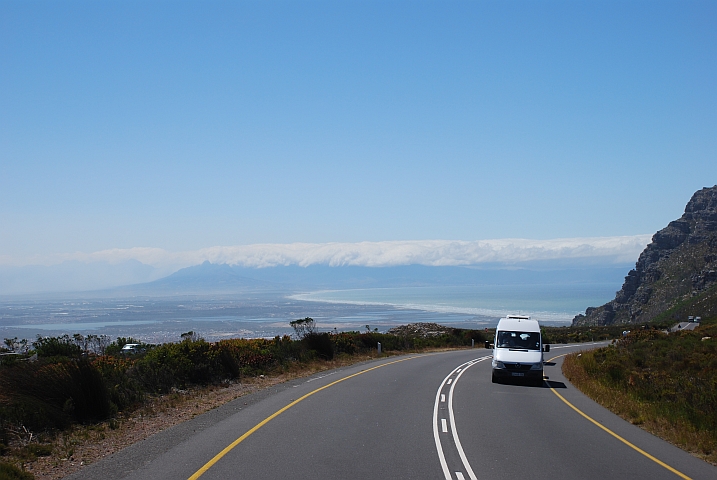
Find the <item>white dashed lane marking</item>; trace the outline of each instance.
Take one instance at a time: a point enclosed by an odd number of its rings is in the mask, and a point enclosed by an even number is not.
[[[490,359],[491,355],[486,356],[475,359],[460,365],[446,376],[438,389],[435,399],[433,415],[433,427],[434,439],[439,459],[445,480],[453,480],[453,476],[446,460],[439,429],[444,433],[449,433],[446,419],[440,419],[440,428],[438,414],[444,407],[439,407],[439,403],[447,403],[453,441],[453,446],[458,454],[470,480],[477,480],[476,476],[471,467],[466,456],[457,433],[452,403],[453,395],[453,391],[459,379],[468,368],[480,362]],[[465,480],[464,472],[452,470],[458,480]],[[447,387],[448,389],[448,396],[442,391]]]

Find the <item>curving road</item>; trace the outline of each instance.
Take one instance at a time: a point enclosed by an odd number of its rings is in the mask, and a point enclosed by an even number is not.
[[[549,378],[542,387],[491,384],[489,350],[479,349],[397,357],[366,363],[295,381],[235,401],[157,435],[68,477],[72,479],[179,479],[200,478],[204,480],[234,478],[257,479],[354,479],[377,478],[408,479],[489,479],[529,478],[572,479],[637,478],[717,478],[716,468],[618,418],[574,389],[561,375],[562,354],[589,346],[556,346],[545,358],[559,357],[544,369]]]

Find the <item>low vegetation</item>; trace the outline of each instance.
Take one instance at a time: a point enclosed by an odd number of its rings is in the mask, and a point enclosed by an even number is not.
[[[31,480],[35,477],[31,474],[26,472],[14,465],[6,462],[0,462],[0,479],[5,480]]]
[[[609,325],[611,326],[573,327],[575,326],[555,327],[543,327],[542,332],[543,342],[550,344],[584,343],[584,342],[601,341],[621,338],[626,329],[635,329],[634,325],[627,327],[620,325]],[[660,328],[660,326],[655,325],[651,325],[650,328]]]
[[[182,333],[180,342],[152,346],[131,338],[117,338],[114,342],[103,336],[69,335],[39,338],[34,342],[5,339],[4,355],[0,357],[0,459],[7,461],[3,466],[9,473],[0,473],[0,478],[32,478],[22,470],[22,466],[53,452],[53,443],[58,434],[78,427],[115,429],[126,416],[193,389],[234,384],[264,376],[273,376],[304,369],[312,370],[323,364],[330,366],[365,358],[370,353],[375,357],[379,342],[384,355],[436,348],[481,347],[494,336],[494,329],[474,330],[460,329],[431,324],[413,324],[394,329],[389,333],[380,333],[367,325],[364,331],[342,332],[320,332],[312,318],[291,321],[296,335],[262,339],[230,339],[209,343],[193,332]],[[620,338],[624,329],[620,327],[548,327],[542,332],[547,343],[565,343]],[[73,448],[66,445],[55,446],[55,456],[71,459]],[[138,344],[132,351],[121,350],[127,344]]]
[[[704,319],[700,327],[693,331],[683,331],[668,334],[658,329],[637,329],[608,347],[566,357],[563,367],[564,375],[584,393],[627,420],[713,463],[717,463],[717,319]]]
[[[430,337],[384,334],[368,329],[364,332],[319,332],[311,317],[292,322],[296,333],[295,338],[287,336],[270,339],[230,339],[209,343],[190,331],[182,335],[182,341],[160,345],[143,344],[131,338],[119,338],[113,342],[101,337],[86,338],[81,335],[39,338],[31,344],[7,338],[3,350],[7,355],[0,356],[0,457],[6,460],[5,464],[0,463],[0,478],[32,478],[12,475],[27,473],[16,469],[38,457],[49,454],[53,448],[41,442],[51,442],[54,434],[76,425],[91,425],[108,421],[111,429],[115,417],[140,408],[159,396],[199,386],[218,385],[228,382],[241,382],[242,378],[280,374],[301,365],[376,352],[379,342],[384,353],[419,351],[428,348],[443,348],[482,345],[487,337],[485,332],[476,330],[448,329],[442,334]],[[140,344],[132,353],[122,353],[122,347],[128,344]]]

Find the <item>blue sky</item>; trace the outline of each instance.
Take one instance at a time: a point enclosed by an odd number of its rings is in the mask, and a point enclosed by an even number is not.
[[[303,1],[275,2],[64,2],[1,1],[0,16],[0,259],[20,265],[40,256],[144,247],[176,252],[232,245],[421,240],[550,239],[648,235],[680,216],[693,191],[717,183],[717,2],[560,2],[540,1],[471,2]]]

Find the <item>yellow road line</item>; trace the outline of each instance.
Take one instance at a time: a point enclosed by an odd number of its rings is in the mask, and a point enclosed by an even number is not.
[[[622,442],[643,455],[656,463],[682,478],[686,480],[691,480],[691,478],[651,455],[625,439],[592,418],[580,410],[558,393],[553,387],[549,385],[552,392],[561,400],[571,408],[585,418],[603,430]],[[551,362],[556,359],[566,355],[567,353],[552,358],[547,362]]]
[[[266,424],[284,412],[312,395],[346,380],[379,368],[432,354],[425,354],[423,355],[417,355],[397,360],[379,365],[342,378],[310,392],[306,394],[282,408],[263,420],[245,433],[225,448],[192,475],[188,480],[195,480],[200,477],[223,457],[243,441]]]

